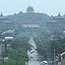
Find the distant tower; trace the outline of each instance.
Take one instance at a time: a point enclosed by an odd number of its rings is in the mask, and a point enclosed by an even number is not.
[[[59,11],[57,18],[58,17],[62,17]]]
[[[2,11],[0,16],[4,16],[3,15]]]
[[[57,16],[56,15],[55,20],[59,21],[60,22],[64,22],[64,18],[63,17],[60,13],[60,11]]]
[[[34,8],[30,6],[29,6],[26,11],[29,12],[33,12],[34,10]]]

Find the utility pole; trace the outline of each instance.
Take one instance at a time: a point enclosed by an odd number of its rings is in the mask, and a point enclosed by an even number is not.
[[[55,52],[55,48],[54,50],[54,65],[56,65],[56,61]]]
[[[5,40],[5,51],[4,56],[7,57],[7,42]]]
[[[1,57],[1,44],[0,46],[0,59]]]

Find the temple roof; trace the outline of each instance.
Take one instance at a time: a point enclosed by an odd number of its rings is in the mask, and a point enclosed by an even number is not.
[[[57,18],[62,18],[60,11],[57,16]]]
[[[30,6],[29,6],[26,11],[31,12],[35,11],[34,10],[34,8]]]

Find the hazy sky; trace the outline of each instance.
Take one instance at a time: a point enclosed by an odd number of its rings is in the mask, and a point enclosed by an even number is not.
[[[46,13],[50,15],[55,15],[59,12],[61,12],[61,14],[64,14],[65,12],[65,0],[0,0],[0,12],[3,12],[5,14],[3,15],[8,15],[20,12],[21,11],[23,11],[24,12],[28,6],[30,6],[34,7],[35,11],[38,12]]]

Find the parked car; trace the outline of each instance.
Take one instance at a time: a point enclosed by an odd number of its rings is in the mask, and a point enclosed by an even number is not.
[[[48,65],[48,62],[47,61],[43,61],[42,60],[41,65]]]
[[[34,58],[32,56],[29,58]]]
[[[31,53],[34,53],[34,51],[31,51]]]

